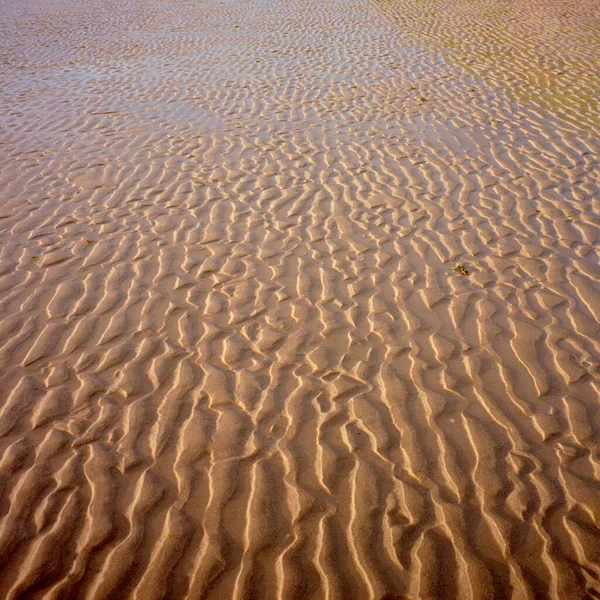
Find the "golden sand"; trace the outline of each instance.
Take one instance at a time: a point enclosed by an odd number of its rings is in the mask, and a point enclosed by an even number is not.
[[[0,598],[8,600],[430,600],[590,600],[600,597],[600,254],[600,13],[594,0],[444,0],[0,0]]]

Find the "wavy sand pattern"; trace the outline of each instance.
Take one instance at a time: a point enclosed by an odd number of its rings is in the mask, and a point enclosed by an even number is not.
[[[233,599],[413,600],[600,599],[600,315],[599,221],[600,187],[600,17],[594,0],[462,1],[416,0],[170,0],[0,0],[0,599]],[[451,270],[460,263],[471,275]]]

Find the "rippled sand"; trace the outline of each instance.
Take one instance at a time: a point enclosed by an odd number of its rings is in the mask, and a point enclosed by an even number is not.
[[[578,600],[600,598],[600,235],[600,14],[595,0],[440,1],[436,0],[0,0],[0,599],[95,599]]]

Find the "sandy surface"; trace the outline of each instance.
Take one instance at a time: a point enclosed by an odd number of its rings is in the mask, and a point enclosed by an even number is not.
[[[600,598],[600,306],[599,230],[600,178],[600,14],[595,0],[440,1],[436,0],[0,0],[0,599],[85,599],[578,600]]]

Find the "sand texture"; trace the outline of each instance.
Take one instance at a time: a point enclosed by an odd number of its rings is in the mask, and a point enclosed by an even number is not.
[[[600,598],[600,109],[600,12],[597,0],[0,0],[0,600],[591,600]]]

